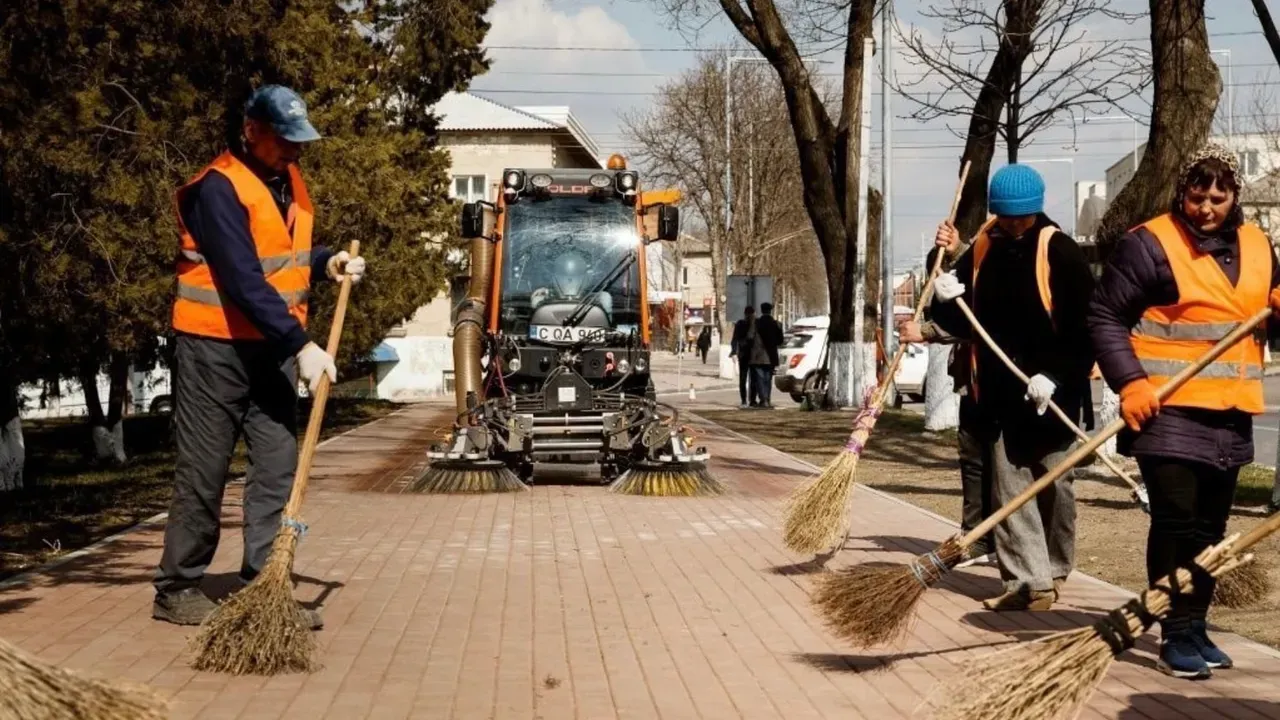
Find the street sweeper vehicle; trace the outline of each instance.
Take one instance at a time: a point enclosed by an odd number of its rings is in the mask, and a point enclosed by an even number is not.
[[[615,491],[636,494],[695,495],[719,491],[706,469],[707,451],[693,446],[675,408],[657,401],[650,371],[650,335],[645,246],[678,239],[678,191],[641,192],[639,174],[614,155],[605,170],[512,168],[504,170],[496,202],[471,202],[462,207],[462,236],[470,240],[470,281],[466,298],[458,305],[453,334],[456,418],[447,444],[435,445],[427,454],[430,465],[412,489],[422,492],[491,492],[523,489],[541,463],[596,464],[602,483],[611,483]]]

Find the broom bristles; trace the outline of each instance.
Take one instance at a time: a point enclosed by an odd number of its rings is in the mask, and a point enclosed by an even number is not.
[[[1268,598],[1273,590],[1268,572],[1256,562],[1247,562],[1218,577],[1212,602],[1223,607],[1234,609],[1242,609],[1254,606]]]
[[[445,462],[431,465],[409,488],[410,492],[430,494],[517,492],[530,489],[512,470],[502,463],[488,462],[474,464]]]
[[[89,718],[96,720],[163,720],[168,717],[168,703],[150,689],[136,684],[105,681],[46,664],[12,644],[0,640],[0,718],[36,719]]]
[[[1100,637],[1093,626],[1055,634],[1043,640],[1023,644],[985,656],[965,669],[960,675],[941,686],[938,692],[948,698],[945,702],[933,697],[926,700],[933,720],[1049,720],[1072,717],[1091,696],[1106,674],[1115,656],[1107,642]]]
[[[317,644],[304,611],[293,596],[292,567],[297,535],[293,528],[284,526],[274,542],[271,554],[261,573],[244,589],[234,594],[208,618],[193,641],[196,658],[193,665],[196,669],[238,675],[274,675],[287,672],[312,672],[320,668],[316,660]]]
[[[843,536],[847,522],[847,508],[851,497],[859,455],[849,451],[843,451],[813,479],[796,490],[788,500],[784,522],[784,544],[793,551],[804,554],[815,554],[831,547]]]
[[[812,600],[825,622],[835,635],[860,647],[866,647],[895,642],[904,636],[910,629],[917,605],[926,590],[958,563],[962,555],[962,548],[954,538],[945,542],[932,552],[919,557],[909,565],[886,564],[862,564],[827,573],[818,578]]]
[[[630,468],[610,485],[609,491],[620,494],[643,496],[674,497],[717,496],[724,492],[724,488],[702,463],[690,463],[668,468],[638,466]]]

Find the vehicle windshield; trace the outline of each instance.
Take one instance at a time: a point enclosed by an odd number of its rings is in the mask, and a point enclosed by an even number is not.
[[[593,200],[587,197],[555,197],[539,200],[529,199],[507,206],[503,244],[500,326],[506,334],[529,335],[532,327],[562,326],[584,299],[589,300],[576,325],[586,328],[612,328],[625,332],[638,330],[641,304],[638,263],[633,259],[640,250],[633,209],[616,200]]]

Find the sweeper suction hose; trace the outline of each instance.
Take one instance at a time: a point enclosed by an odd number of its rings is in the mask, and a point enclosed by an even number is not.
[[[474,398],[475,403],[481,401],[482,383],[482,371],[481,362],[486,303],[491,287],[494,253],[492,244],[487,238],[479,237],[471,241],[471,275],[467,297],[459,309],[454,328],[453,350],[455,373],[455,392],[456,410],[459,415],[469,412],[468,397]]]

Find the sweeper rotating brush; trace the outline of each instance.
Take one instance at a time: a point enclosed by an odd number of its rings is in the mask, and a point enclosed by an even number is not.
[[[723,487],[710,473],[703,461],[675,462],[660,462],[641,461],[636,463],[611,484],[610,490],[615,493],[632,495],[689,497],[696,496],[715,496],[723,493]]]
[[[515,473],[501,461],[491,460],[442,459],[432,462],[425,472],[409,487],[412,492],[433,494],[514,492],[529,489]]]

